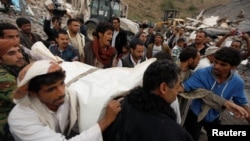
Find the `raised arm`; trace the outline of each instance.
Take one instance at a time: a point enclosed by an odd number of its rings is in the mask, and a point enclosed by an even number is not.
[[[217,47],[221,47],[221,46],[225,40],[229,37],[234,35],[235,34],[235,30],[231,30],[231,31],[224,35],[216,44]]]
[[[242,58],[243,60],[250,56],[250,39],[248,34],[247,33],[243,33],[242,36],[242,40],[243,38],[246,42],[247,50],[246,51],[242,53]]]

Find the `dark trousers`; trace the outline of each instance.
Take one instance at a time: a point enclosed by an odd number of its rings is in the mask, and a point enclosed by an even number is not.
[[[208,132],[211,126],[211,125],[216,124],[214,125],[219,125],[221,122],[219,118],[216,119],[212,122],[206,122],[202,120],[203,121],[197,122],[198,117],[194,114],[192,110],[190,109],[188,112],[184,125],[184,128],[190,133],[194,140],[195,141],[199,141],[201,129],[204,125],[204,129]],[[209,141],[209,138],[208,139]]]

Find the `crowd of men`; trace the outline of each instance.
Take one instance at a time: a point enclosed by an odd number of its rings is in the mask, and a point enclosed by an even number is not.
[[[0,140],[50,141],[61,140],[96,141],[144,140],[157,141],[161,140],[184,141],[199,141],[201,129],[208,131],[209,125],[221,124],[220,114],[225,108],[233,112],[236,117],[245,118],[250,124],[250,111],[247,96],[244,90],[244,82],[237,72],[237,67],[243,59],[247,59],[250,55],[250,39],[248,33],[243,33],[232,40],[229,47],[225,47],[225,40],[231,36],[235,37],[236,32],[232,30],[214,44],[210,44],[207,33],[202,30],[197,30],[195,39],[191,40],[185,36],[185,27],[171,27],[165,35],[154,30],[154,25],[149,25],[148,31],[140,30],[130,42],[126,33],[120,26],[120,21],[119,17],[113,17],[111,22],[100,22],[93,34],[94,38],[91,40],[86,37],[86,28],[82,23],[82,19],[70,17],[67,21],[66,29],[61,28],[62,18],[54,16],[48,9],[43,28],[48,38],[45,40],[32,31],[32,21],[25,17],[16,18],[16,25],[9,23],[0,23],[0,122]],[[78,127],[78,101],[74,91],[66,87],[64,82],[66,73],[55,60],[51,60],[48,56],[39,54],[32,51],[32,46],[37,42],[42,42],[51,53],[67,62],[78,61],[102,69],[117,67],[127,67],[131,68],[151,58],[158,58],[145,71],[143,76],[142,85],[135,88],[122,98],[112,100],[108,104],[104,116],[93,126],[89,129],[80,133]]]

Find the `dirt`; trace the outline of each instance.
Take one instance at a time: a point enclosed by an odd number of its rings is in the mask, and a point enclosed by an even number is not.
[[[210,16],[214,15],[215,16],[219,16],[223,18],[224,18],[228,17],[231,21],[235,20],[240,11],[242,10],[244,11],[244,15],[246,19],[250,19],[250,7],[249,0],[230,0],[232,1],[226,4],[222,4],[212,7],[208,9],[204,12],[204,15]]]

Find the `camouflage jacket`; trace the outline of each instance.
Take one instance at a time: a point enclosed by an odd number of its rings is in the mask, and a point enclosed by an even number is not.
[[[16,88],[17,84],[16,79],[17,78],[13,75],[6,69],[1,65],[0,66],[0,136],[6,133],[7,129],[7,117],[12,108],[13,108],[14,104],[12,100],[12,93]]]

